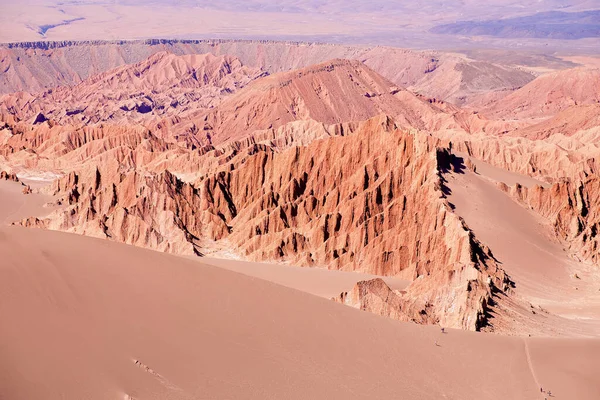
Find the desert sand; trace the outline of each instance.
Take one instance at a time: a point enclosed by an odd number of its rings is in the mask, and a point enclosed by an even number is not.
[[[548,321],[537,321],[545,326],[546,334],[559,333],[571,335],[596,336],[600,335],[600,280],[597,274],[597,269],[593,264],[577,262],[569,257],[564,248],[554,239],[548,222],[532,211],[520,206],[497,186],[496,182],[512,185],[517,183],[526,184],[540,184],[526,176],[508,172],[504,172],[499,168],[492,168],[485,163],[477,162],[477,174],[465,168],[462,173],[452,174],[449,180],[450,195],[448,200],[456,207],[455,211],[464,219],[480,240],[493,249],[493,255],[516,283],[515,291],[539,310],[541,308],[563,318],[555,319],[551,316],[544,316]]]
[[[0,230],[0,277],[0,317],[4,322],[0,329],[0,394],[9,399],[113,398],[120,399],[281,398],[298,399],[315,398],[508,399],[542,399],[539,386],[550,389],[556,399],[596,399],[600,394],[600,384],[595,378],[600,366],[600,340],[525,339],[452,330],[442,333],[439,328],[398,322],[356,310],[311,295],[195,261],[107,241],[58,232],[3,226]],[[26,195],[2,196],[2,210],[9,215],[24,203]]]
[[[269,263],[252,262],[218,258],[204,257],[193,259],[204,264],[215,266],[272,282],[291,288],[329,299],[344,291],[350,290],[357,281],[375,279],[377,275],[363,273],[332,270],[321,268],[308,268],[290,265]],[[396,277],[384,276],[382,278],[392,289],[401,290],[406,288],[410,282]]]
[[[20,220],[28,216],[33,215],[43,216],[48,214],[53,211],[53,207],[44,207],[44,205],[52,200],[51,196],[40,194],[22,195],[23,187],[20,183],[0,180],[0,223],[7,224]]]

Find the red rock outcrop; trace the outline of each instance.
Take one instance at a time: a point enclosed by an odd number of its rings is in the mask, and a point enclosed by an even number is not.
[[[42,220],[28,219],[24,224],[109,238],[131,244],[182,254],[209,253],[226,241],[231,249],[248,259],[292,262],[296,264],[401,276],[414,281],[401,297],[401,313],[404,319],[477,330],[483,323],[494,289],[504,289],[507,278],[451,209],[443,197],[440,168],[446,168],[448,153],[435,147],[435,138],[398,132],[392,123],[375,120],[364,124],[347,136],[334,136],[278,152],[269,146],[256,144],[237,154],[191,184],[182,182],[169,172],[148,175],[119,166],[117,162],[81,173],[71,173],[56,181],[49,190],[67,207]]]
[[[278,128],[292,121],[313,120],[319,123],[330,124],[364,120],[383,114],[393,117],[400,127],[435,130],[453,128],[460,129],[460,125],[453,119],[455,108],[417,96],[393,84],[358,61],[342,60],[333,60],[328,62],[294,71],[271,75],[254,81],[210,111],[197,113],[186,120],[162,121],[157,129],[176,136],[194,136],[200,145],[216,145],[248,137],[259,131]]]
[[[122,171],[117,163],[79,173],[73,172],[55,181],[46,191],[51,194],[58,197],[57,203],[66,207],[57,211],[46,219],[30,218],[21,223],[25,226],[35,226],[105,238],[130,244],[178,254],[199,254],[197,242],[203,237],[207,226],[211,227],[210,235],[216,237],[222,236],[227,229],[221,219],[203,210],[198,192],[192,185],[184,183],[167,171],[157,175],[148,175],[132,170],[126,172]]]
[[[176,148],[176,145],[164,141],[151,134],[147,129],[139,126],[128,126],[100,125],[79,127],[54,125],[50,126],[46,124],[31,127],[23,123],[17,123],[0,130],[0,160],[5,159],[15,168],[51,171],[59,174],[81,168],[83,164],[98,165],[115,160],[129,167],[146,165],[150,160]]]
[[[553,183],[563,178],[574,179],[582,179],[588,175],[600,173],[600,159],[598,155],[600,139],[600,130],[593,128],[587,131],[581,131],[570,137],[555,135],[545,140],[532,140],[521,137],[488,135],[482,134],[467,134],[455,131],[435,132],[434,135],[440,139],[440,146],[448,146],[450,142],[454,151],[461,152],[492,165],[507,170],[536,178],[544,182]]]
[[[555,135],[573,136],[578,132],[600,126],[600,104],[590,104],[588,105],[579,105],[570,107],[560,112],[550,119],[523,129],[518,129],[512,132],[511,135],[526,137],[533,140],[543,140]]]
[[[30,186],[22,182],[21,181],[16,174],[12,172],[0,171],[0,180],[5,180],[14,182],[19,183],[23,186],[22,193],[24,194],[28,194],[32,193],[32,190]]]
[[[0,171],[0,179],[3,180],[11,181],[16,182],[21,182],[15,173],[11,173],[4,171]]]
[[[413,94],[392,84],[357,61],[336,60],[305,69],[264,77],[248,85],[210,111],[191,112],[192,126],[178,114],[149,127],[102,125],[81,127],[45,122],[33,126],[7,118],[0,154],[23,167],[65,173],[48,190],[63,207],[44,219],[29,218],[21,224],[97,236],[159,250],[184,254],[204,254],[226,247],[247,259],[291,262],[295,264],[400,276],[413,281],[405,292],[387,296],[381,306],[364,308],[400,319],[477,330],[483,325],[495,290],[506,290],[507,278],[490,255],[452,211],[444,198],[440,169],[449,168],[447,152],[437,148],[438,139],[423,134],[402,132],[397,128],[440,129],[463,129],[455,116],[462,112],[452,105]],[[111,72],[108,79],[93,78],[85,85],[93,86],[96,79],[105,86],[122,76],[132,79],[124,66],[122,73]],[[186,176],[187,184],[176,176]]]
[[[227,254],[250,260],[267,261],[399,277],[412,281],[403,291],[394,291],[379,279],[359,282],[351,291],[339,294],[336,301],[399,320],[473,330],[511,329],[510,312],[487,319],[493,310],[528,309],[510,289],[511,282],[488,249],[453,211],[446,198],[445,173],[455,168],[449,147],[500,168],[536,177],[549,187],[505,188],[519,202],[551,221],[557,236],[576,258],[598,263],[598,253],[600,144],[593,70],[564,71],[568,85],[544,77],[517,91],[531,77],[526,73],[514,74],[514,70],[428,52],[324,46],[290,46],[276,56],[269,51],[283,43],[201,42],[213,55],[181,56],[159,52],[149,59],[86,78],[75,86],[51,89],[39,94],[22,93],[4,96],[0,108],[0,167],[31,177],[61,176],[42,192],[53,195],[59,208],[46,217],[24,219],[21,224],[90,235],[177,254]],[[444,100],[461,103],[500,87],[504,92],[489,95],[498,104],[485,112],[463,109]],[[485,165],[466,159],[465,168],[485,170]],[[34,51],[58,57],[52,46]],[[221,55],[225,49],[234,49],[241,59]],[[321,61],[344,54],[356,60]],[[505,96],[507,107],[497,100]]]
[[[600,178],[596,175],[591,175],[582,180],[562,180],[547,188],[536,186],[529,188],[523,187],[519,185],[509,188],[504,185],[502,188],[523,205],[535,211],[550,221],[557,237],[570,251],[573,256],[580,260],[590,261],[596,264],[600,263],[600,237],[598,233],[600,229]]]

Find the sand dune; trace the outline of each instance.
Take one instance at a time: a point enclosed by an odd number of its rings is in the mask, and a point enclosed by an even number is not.
[[[0,180],[0,224],[9,224],[12,222],[18,221],[28,216],[33,215],[42,216],[50,213],[53,208],[45,208],[43,205],[51,200],[51,196],[39,194],[22,195],[23,186],[19,183]]]
[[[521,182],[531,183],[531,178],[524,177],[520,180],[517,174],[505,172],[498,168],[489,169],[490,175],[485,175],[488,169],[478,167],[479,175],[465,169],[465,174],[453,174],[449,179],[449,186],[451,193],[449,200],[455,207],[455,211],[464,219],[480,240],[493,249],[493,253],[504,269],[516,283],[516,292],[533,304],[564,318],[558,321],[553,320],[552,324],[544,334],[595,335],[600,334],[600,294],[598,290],[600,283],[593,265],[577,262],[569,258],[560,244],[554,239],[548,222],[532,211],[524,208],[518,204],[496,186],[495,182],[507,182],[516,179]],[[575,278],[576,273],[581,279]]]
[[[518,183],[524,186],[529,187],[536,185],[540,185],[544,187],[549,187],[550,185],[544,182],[523,174],[513,172],[497,167],[485,162],[469,156],[467,153],[459,152],[454,152],[455,155],[465,160],[469,159],[474,166],[478,174],[497,182],[501,182],[509,186],[512,186]]]
[[[557,399],[595,399],[600,393],[600,383],[592,378],[600,366],[600,341],[531,340],[451,330],[443,335],[438,328],[399,323],[274,284],[181,258],[108,241],[55,232],[9,227],[0,229],[0,317],[4,322],[0,328],[0,395],[12,399],[108,398],[123,399],[305,398],[526,399],[540,398],[539,385],[549,388]]]
[[[355,272],[338,271],[319,268],[310,268],[288,265],[241,261],[234,260],[204,257],[200,259],[194,258],[204,264],[215,266],[272,282],[285,286],[329,299],[344,291],[349,291],[357,281],[373,279],[378,275]],[[411,282],[394,277],[380,277],[393,289],[402,290]]]

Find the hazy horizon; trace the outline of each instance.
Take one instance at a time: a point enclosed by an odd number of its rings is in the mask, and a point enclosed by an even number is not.
[[[427,2],[375,0],[367,3],[356,0],[284,0],[275,2],[263,0],[226,0],[217,4],[204,0],[155,1],[143,2],[138,0],[86,1],[25,0],[17,4],[4,0],[0,0],[0,42],[51,40],[104,40],[162,38],[185,39],[260,39],[314,41],[349,44],[390,45],[415,48],[546,48],[550,51],[562,49],[577,52],[593,52],[600,42],[595,16],[580,12],[600,9],[600,0],[550,1],[525,0],[521,1],[494,0],[485,4],[475,1],[433,1]],[[551,11],[568,12],[566,21],[562,26],[555,20],[545,21],[542,13]],[[510,24],[510,18],[515,18],[519,29],[515,29],[515,22]]]

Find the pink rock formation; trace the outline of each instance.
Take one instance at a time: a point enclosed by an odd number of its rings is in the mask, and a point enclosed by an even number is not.
[[[484,111],[486,115],[496,118],[516,119],[535,118],[548,118],[569,107],[577,105],[594,104],[600,102],[600,69],[583,67],[556,72],[540,76],[531,82],[493,104]]]
[[[74,86],[64,86],[32,94],[23,92],[0,97],[1,109],[14,115],[23,120],[35,120],[34,124],[49,121],[57,123],[79,125],[96,123],[104,121],[128,123],[145,122],[161,116],[180,114],[186,111],[210,108],[219,103],[222,99],[263,74],[259,69],[244,67],[237,58],[229,56],[215,56],[211,54],[178,56],[161,51],[134,65],[126,65],[91,77]]]
[[[587,105],[578,105],[570,107],[560,112],[553,117],[540,123],[522,129],[518,129],[510,133],[513,135],[526,137],[535,140],[539,140],[546,139],[554,135],[559,135],[572,136],[581,130],[585,130],[600,126],[600,104],[589,104]]]
[[[266,146],[253,146],[220,165],[193,184],[183,183],[170,173],[146,176],[135,170],[124,170],[115,163],[82,173],[71,173],[56,181],[50,190],[67,207],[42,220],[27,220],[22,223],[112,239],[164,251],[187,254],[208,252],[220,241],[227,241],[232,248],[249,259],[287,261],[299,264],[406,277],[414,281],[402,298],[401,312],[406,319],[476,330],[486,321],[484,315],[494,289],[504,287],[506,278],[490,256],[482,250],[461,221],[451,211],[443,197],[440,168],[446,168],[448,154],[434,146],[435,139],[426,136],[418,137],[395,130],[393,124],[380,122],[376,119],[347,136],[335,136],[278,152]]]
[[[598,233],[600,226],[600,178],[596,175],[592,175],[580,181],[570,180],[563,180],[547,188],[536,186],[529,188],[523,187],[519,185],[509,188],[505,186],[502,188],[525,206],[535,211],[550,221],[558,239],[562,241],[577,259],[589,261],[596,264],[600,262],[600,237]]]
[[[409,87],[411,91],[459,104],[469,102],[483,94],[495,93],[504,96],[534,79],[534,75],[518,68],[469,59],[456,54],[432,51],[419,51],[378,46],[374,47],[265,41],[209,40],[187,41],[167,40],[148,41],[106,42],[47,42],[41,46],[31,43],[21,43],[10,48],[0,48],[0,69],[7,71],[0,76],[0,93],[23,91],[35,92],[61,85],[74,85],[90,77],[124,65],[140,62],[157,52],[170,52],[176,54],[200,54],[211,53],[217,56],[230,55],[239,58],[244,65],[274,73],[299,69],[335,58],[360,60],[376,72],[399,86]],[[90,58],[82,59],[82,52],[92,54]]]
[[[192,136],[202,145],[216,145],[248,137],[261,130],[276,129],[291,122],[311,120],[325,124],[331,124],[364,120],[383,114],[393,117],[402,127],[434,130],[460,128],[453,115],[455,108],[420,97],[400,88],[357,61],[334,60],[299,70],[271,75],[255,81],[207,112],[201,111],[190,116],[189,120],[162,121],[158,128],[171,135],[182,136]]]
[[[148,60],[89,78],[75,87],[49,90],[45,95],[9,95],[0,114],[0,162],[16,170],[52,172],[63,176],[43,191],[54,196],[61,208],[44,218],[27,218],[21,224],[84,234],[177,254],[209,254],[225,249],[247,260],[285,262],[306,266],[400,277],[412,282],[402,293],[391,289],[381,280],[361,282],[350,292],[341,294],[337,301],[400,320],[473,330],[484,328],[501,291],[510,294],[510,281],[485,245],[480,242],[447,202],[444,173],[457,168],[450,147],[496,166],[537,177],[547,182],[559,181],[555,195],[540,187],[514,193],[523,204],[536,203],[540,213],[555,221],[557,234],[586,259],[597,260],[597,215],[588,209],[595,206],[596,185],[591,179],[599,167],[592,140],[596,128],[583,120],[569,119],[569,137],[554,134],[545,141],[513,136],[517,128],[539,132],[530,122],[491,120],[438,99],[414,94],[392,83],[358,61],[335,60],[293,71],[264,76],[229,56],[176,56],[159,53]],[[70,115],[61,114],[78,96],[101,108]],[[144,113],[139,104],[123,109],[124,101],[149,99],[163,111]],[[476,172],[476,164],[469,159],[464,166]],[[595,105],[585,106],[592,115]],[[78,114],[88,115],[82,124]]]

